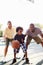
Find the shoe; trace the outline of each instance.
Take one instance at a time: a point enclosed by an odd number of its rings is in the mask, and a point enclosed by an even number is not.
[[[30,64],[29,61],[28,57],[27,59],[26,57],[26,64]]]
[[[8,63],[6,61],[2,61],[3,65],[4,64]]]
[[[13,59],[13,63],[12,61],[11,65],[15,63],[16,61],[16,59]]]

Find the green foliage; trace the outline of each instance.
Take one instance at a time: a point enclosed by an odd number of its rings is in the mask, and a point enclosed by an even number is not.
[[[1,30],[2,24],[0,24],[0,37],[4,36],[3,35],[3,31]]]
[[[3,31],[0,31],[0,37],[4,36],[3,35]]]
[[[2,25],[1,23],[0,26],[0,30],[2,26]]]

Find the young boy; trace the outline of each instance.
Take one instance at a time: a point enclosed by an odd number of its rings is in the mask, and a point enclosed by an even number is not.
[[[22,27],[17,27],[16,30],[17,34],[15,35],[14,40],[18,40],[20,42],[20,46],[22,49],[26,57],[25,60],[26,58],[26,63],[29,63],[29,61],[27,57],[27,55],[26,44],[24,43],[25,35],[23,33],[22,35],[23,29]],[[14,49],[14,58],[12,63],[13,65],[16,61],[16,55],[19,51],[20,48],[16,49]]]

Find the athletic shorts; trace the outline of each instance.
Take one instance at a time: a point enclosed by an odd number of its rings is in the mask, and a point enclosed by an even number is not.
[[[26,44],[25,43],[21,43],[20,46],[25,54],[26,51]],[[19,53],[20,48],[16,49],[14,49],[14,53]]]
[[[6,38],[6,46],[9,46],[9,42],[10,42],[14,39],[10,39]]]

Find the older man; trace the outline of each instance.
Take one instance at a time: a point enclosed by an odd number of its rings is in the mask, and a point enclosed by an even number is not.
[[[43,39],[42,41],[43,36],[42,32],[39,28],[34,26],[34,24],[30,24],[30,26],[26,33],[27,37],[26,44],[27,49],[28,47],[28,46],[30,43],[33,38],[37,44],[41,44],[43,47]],[[39,34],[41,37],[41,38],[38,36]],[[25,56],[26,55],[24,55],[23,60]]]
[[[38,45],[40,42],[43,47],[43,40],[37,35],[40,35],[43,39],[43,35],[42,32],[39,28],[34,26],[34,24],[30,24],[30,26],[26,33],[26,35],[28,35],[26,42],[27,48],[33,38],[35,40]]]

